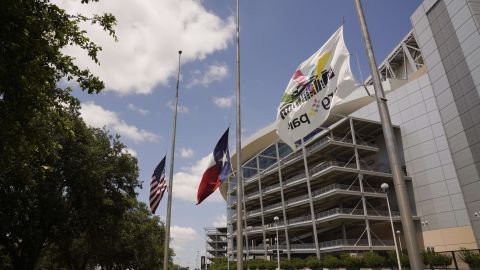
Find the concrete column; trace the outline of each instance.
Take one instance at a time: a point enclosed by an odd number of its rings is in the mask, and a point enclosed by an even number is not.
[[[312,226],[313,232],[317,258],[320,259],[320,252],[317,233],[316,224],[315,212],[314,211],[312,193],[311,195],[310,178],[309,171],[307,162],[306,151],[304,142],[302,137],[301,142],[301,149],[302,149],[304,165],[307,183],[307,186],[309,199],[311,214]]]
[[[259,174],[258,181],[258,187],[260,199],[261,218],[262,228],[262,232],[263,240],[262,242],[264,246],[264,250],[265,258],[267,255],[266,241],[265,228],[264,214],[263,205],[263,200],[262,191],[261,178]],[[257,156],[257,169],[259,173],[260,171],[260,169],[259,160]]]
[[[369,244],[370,249],[372,249],[372,244],[370,228],[369,223],[367,210],[366,201],[364,194],[363,181],[363,174],[359,173],[358,176],[361,194],[362,205],[365,219],[365,224],[367,232],[368,246]],[[360,163],[360,158],[358,154],[358,150],[356,142],[356,138],[355,131],[352,118],[349,118],[351,130],[352,137],[352,141],[354,145],[354,149],[356,164],[357,171],[360,171],[361,168]]]
[[[282,211],[284,223],[285,224],[284,228],[285,238],[286,239],[287,255],[288,259],[292,258],[291,257],[291,252],[290,247],[288,230],[286,222],[287,222],[286,209],[284,197],[284,189],[282,176],[279,152],[278,142],[275,144],[276,148],[277,165],[278,171],[278,176],[280,184],[280,191],[282,206]]]

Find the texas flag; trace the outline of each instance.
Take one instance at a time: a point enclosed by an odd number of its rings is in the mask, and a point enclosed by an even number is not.
[[[228,176],[231,172],[230,156],[228,148],[228,141],[229,127],[227,129],[220,139],[215,147],[213,152],[210,156],[210,161],[208,167],[205,172],[204,172],[198,189],[197,196],[198,205],[217,189],[220,185]]]

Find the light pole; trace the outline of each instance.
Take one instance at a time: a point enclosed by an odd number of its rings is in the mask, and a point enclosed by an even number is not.
[[[401,237],[400,236],[401,232],[402,231],[398,230],[396,232],[398,236],[398,241],[400,249],[401,254],[403,250],[401,241]]]
[[[229,259],[229,248],[228,248],[230,243],[231,237],[230,235],[227,235],[227,270],[230,270],[229,263],[230,262]]]
[[[392,235],[394,240],[395,247],[397,260],[399,270],[403,269],[401,267],[400,255],[397,244],[395,232],[393,224],[393,221],[390,207],[389,200],[387,192],[388,192],[389,185],[386,183],[382,183],[381,186],[381,188],[386,195],[387,204],[390,220],[391,227],[392,231]]]
[[[274,218],[276,233],[276,237],[277,253],[277,270],[280,270],[280,259],[279,254],[280,254],[279,250],[279,246],[278,229],[278,224],[279,218],[280,217],[276,216]]]
[[[201,266],[199,265],[201,265],[200,260],[199,254],[199,250],[197,250],[197,255],[196,262],[197,260],[196,267],[197,265],[199,270]]]

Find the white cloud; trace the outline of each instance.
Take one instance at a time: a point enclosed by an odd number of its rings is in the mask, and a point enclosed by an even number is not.
[[[100,128],[106,127],[110,130],[117,133],[123,137],[134,141],[135,142],[151,141],[154,142],[159,140],[159,136],[158,136],[151,132],[146,130],[140,129],[135,126],[127,124],[124,120],[120,119],[116,113],[112,111],[107,110],[100,106],[92,102],[87,102],[82,104],[80,111],[82,117],[87,124],[93,127]]]
[[[190,245],[191,242],[198,239],[198,234],[194,229],[190,227],[172,226],[171,229],[171,236],[172,240],[171,244],[172,248],[176,251],[179,250],[183,250]]]
[[[232,105],[235,98],[235,96],[231,95],[233,96],[219,97],[213,97],[213,101],[216,106],[220,108],[230,108]]]
[[[200,181],[204,172],[207,168],[210,162],[211,157],[208,155],[199,160],[195,164],[181,169],[183,170],[174,174],[173,196],[179,199],[190,202],[197,203],[197,192]],[[217,190],[212,194],[202,203],[215,202],[225,202],[219,191]]]
[[[103,50],[98,55],[101,66],[94,64],[85,53],[78,48],[70,47],[66,48],[65,52],[76,57],[76,62],[82,67],[87,67],[106,83],[106,88],[121,94],[150,94],[157,84],[166,85],[169,78],[173,78],[176,74],[178,66],[178,50],[183,50],[182,57],[182,63],[205,59],[209,54],[226,49],[232,41],[235,33],[235,22],[233,16],[226,18],[221,18],[204,7],[202,1],[196,0],[144,0],[140,1],[126,0],[119,2],[115,0],[105,0],[97,2],[90,2],[87,6],[79,1],[57,0],[53,1],[72,14],[82,13],[89,16],[93,14],[112,13],[117,19],[116,33],[119,41],[115,42],[100,27],[81,24],[93,41],[102,46]]]
[[[146,115],[150,112],[149,111],[138,107],[133,104],[129,103],[131,104],[128,104],[127,108],[132,111],[136,112],[142,115]]]
[[[137,152],[134,150],[130,148],[124,148],[122,151],[122,152],[127,153],[135,157],[137,157]]]
[[[194,153],[193,149],[189,148],[182,147],[180,150],[180,156],[183,158],[189,158],[193,157]]]
[[[180,105],[179,103],[177,106],[177,112],[180,113],[188,114],[190,111],[188,107]],[[168,108],[169,107],[173,112],[175,108],[175,106],[174,102],[170,101],[167,104]]]
[[[199,70],[193,72],[196,76],[188,85],[187,83],[187,88],[190,88],[197,85],[201,85],[205,87],[206,87],[211,83],[215,81],[220,81],[228,76],[228,66],[224,63],[218,63],[208,66],[206,72],[202,74]]]
[[[212,226],[217,227],[226,227],[227,223],[227,218],[225,214],[223,214],[221,215],[216,217],[213,223],[212,222]]]

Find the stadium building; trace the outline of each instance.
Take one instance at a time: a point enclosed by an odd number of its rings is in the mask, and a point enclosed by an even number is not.
[[[480,239],[480,2],[467,0],[431,0],[423,2],[411,16],[412,29],[378,67],[382,77],[403,166],[419,241],[421,248],[433,248],[437,251],[456,250],[461,247],[478,248]],[[393,238],[400,239],[405,248],[392,179],[376,103],[361,87],[334,108],[328,121],[311,135],[307,136],[294,152],[278,138],[273,125],[265,127],[243,143],[242,154],[244,229],[244,257],[270,257],[277,244],[275,240],[278,232],[282,257],[302,257],[340,251],[394,250]],[[227,202],[228,235],[236,235],[236,194],[235,177],[231,177],[228,185],[222,186],[222,193]],[[386,199],[391,205],[395,234],[391,230]],[[228,254],[235,255],[235,236],[228,243]],[[391,188],[385,192],[379,187],[386,182]],[[367,79],[365,84],[372,94],[371,80]],[[233,154],[232,165],[237,164]]]
[[[223,257],[227,255],[227,227],[207,227],[203,229],[205,229],[206,249],[206,259],[211,262],[215,258],[219,257]]]

